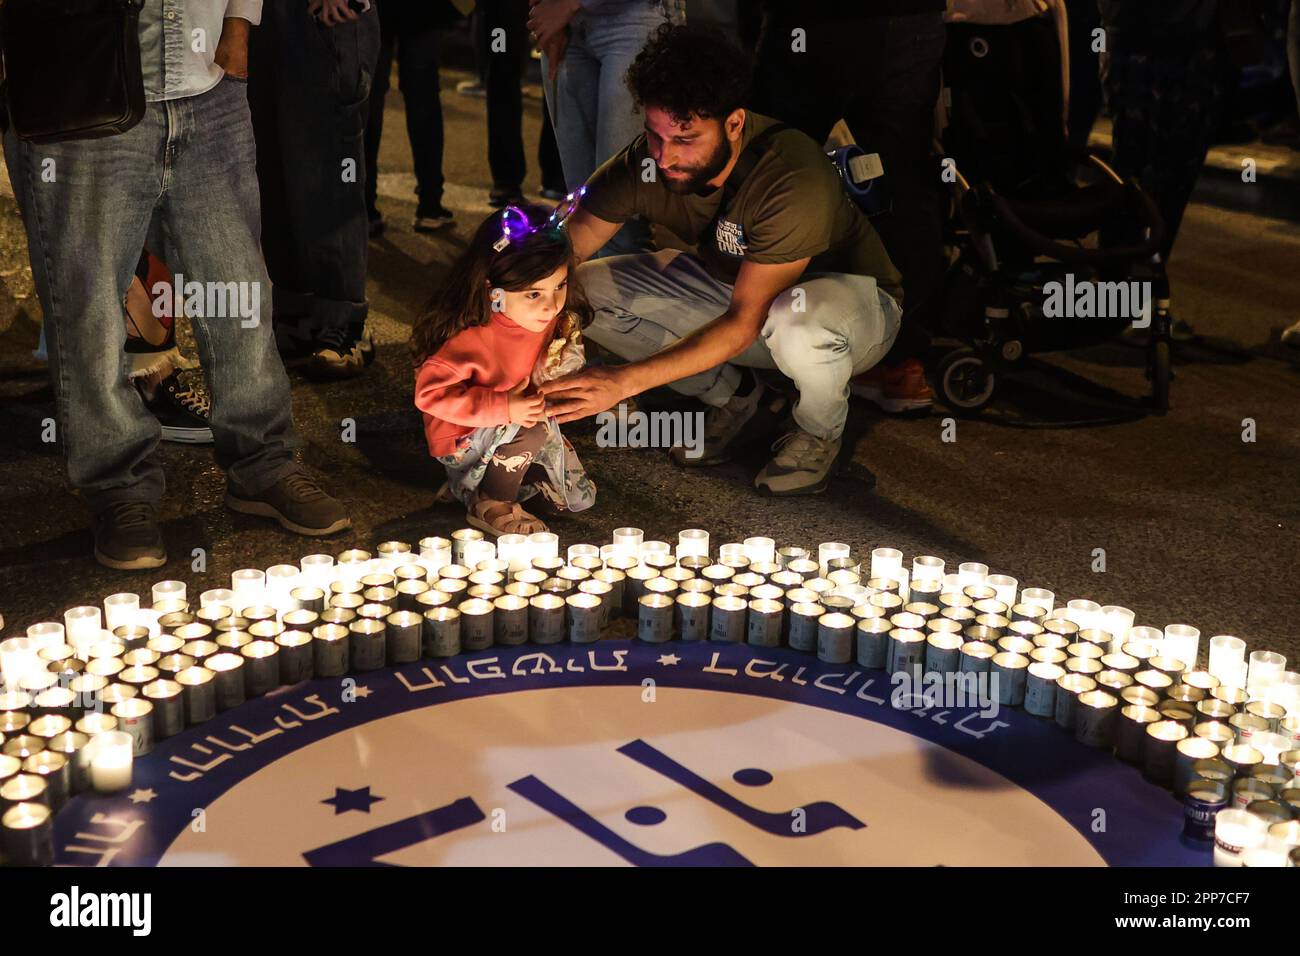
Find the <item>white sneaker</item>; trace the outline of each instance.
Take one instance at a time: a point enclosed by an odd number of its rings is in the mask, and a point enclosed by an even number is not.
[[[776,496],[815,494],[825,490],[836,463],[841,447],[841,439],[821,439],[797,427],[783,436],[773,446],[774,456],[755,479],[755,485],[760,491]]]
[[[1300,321],[1298,321],[1285,329],[1281,333],[1280,340],[1284,344],[1294,348],[1300,348]]]

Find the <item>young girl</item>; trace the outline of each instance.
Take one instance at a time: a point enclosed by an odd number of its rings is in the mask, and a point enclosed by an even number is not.
[[[519,504],[538,494],[556,510],[582,511],[594,504],[595,488],[537,392],[536,385],[582,367],[583,355],[579,329],[590,320],[590,310],[574,282],[574,253],[563,228],[566,210],[511,206],[485,220],[414,327],[411,345],[416,366],[415,403],[423,414],[429,452],[447,468],[447,491],[466,505],[468,523],[492,535],[545,531],[547,526]]]

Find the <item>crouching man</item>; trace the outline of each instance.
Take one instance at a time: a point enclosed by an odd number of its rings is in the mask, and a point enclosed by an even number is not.
[[[798,389],[791,430],[774,445],[775,455],[755,479],[757,489],[777,496],[822,492],[837,458],[848,408],[849,380],[880,362],[899,331],[899,277],[869,221],[843,191],[835,167],[810,137],[743,108],[750,69],[745,56],[717,34],[699,27],[665,25],[652,38],[628,70],[627,83],[645,116],[645,132],[596,171],[567,226],[580,261],[595,253],[629,219],[638,214],[696,250],[614,256],[584,262],[577,272],[596,315],[585,335],[629,364],[588,369],[542,387],[550,410],[563,422],[593,415],[647,389],[666,384],[707,404],[703,454],[693,459],[674,448],[674,459],[683,466],[714,464],[728,459],[736,436],[763,404],[764,387],[752,369],[779,369]]]

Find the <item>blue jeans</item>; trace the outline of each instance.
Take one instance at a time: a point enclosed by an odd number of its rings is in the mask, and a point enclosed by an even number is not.
[[[654,30],[668,18],[663,6],[653,0],[631,0],[621,5],[594,13],[579,12],[571,21],[568,46],[560,64],[554,89],[547,88],[547,97],[568,190],[573,190],[585,183],[603,162],[627,145],[643,131],[643,114],[635,108],[625,82],[627,70]],[[633,221],[624,226],[602,250],[607,254],[632,253],[650,248],[649,228],[642,222]],[[549,76],[549,62],[543,57],[543,76]]]
[[[268,311],[270,285],[259,248],[259,206],[246,84],[228,78],[203,95],[149,104],[141,122],[126,133],[106,138],[40,145],[20,142],[10,132],[5,139],[6,158],[26,229],[35,283],[43,307],[61,439],[71,480],[95,513],[121,501],[157,501],[164,492],[164,472],[151,455],[160,437],[160,426],[126,376],[124,300],[142,248],[147,245],[174,271],[210,290],[243,289],[246,301],[257,304],[245,318],[213,301],[217,315],[190,315],[212,397],[211,421],[217,462],[226,470],[231,490],[255,495],[296,469],[288,380],[273,343]]]

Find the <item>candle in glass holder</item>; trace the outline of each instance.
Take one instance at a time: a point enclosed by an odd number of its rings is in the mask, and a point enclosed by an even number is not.
[[[281,564],[267,568],[265,581],[266,591],[266,600],[281,613],[294,609],[291,593],[302,581],[302,571],[297,565]]]
[[[612,536],[612,543],[626,555],[639,559],[641,545],[644,539],[644,533],[641,528],[627,527],[615,529]]]
[[[599,558],[600,550],[598,546],[586,543],[581,543],[569,546],[566,552],[568,563],[572,565],[576,558],[585,557],[594,557]],[[501,537],[498,537],[498,556],[505,560],[505,556],[500,554]]]
[[[1210,638],[1208,669],[1210,673],[1221,681],[1240,662],[1245,660],[1246,643],[1233,635],[1218,635]]]
[[[987,578],[989,570],[987,565],[976,562],[965,562],[958,565],[958,584],[963,588],[973,585],[983,585]]]
[[[745,539],[743,543],[745,554],[751,564],[776,563],[776,553],[775,542],[772,538],[763,536],[753,536]]]
[[[1215,821],[1215,839],[1213,862],[1215,867],[1238,867],[1242,865],[1241,858],[1244,850],[1263,845],[1267,835],[1267,823],[1244,809],[1231,808],[1218,811]]]
[[[92,644],[99,641],[102,628],[101,609],[96,606],[79,606],[67,610],[64,615],[66,642],[76,648],[79,656]]]
[[[992,587],[996,593],[996,599],[1004,604],[1008,609],[1015,605],[1018,585],[1017,579],[1003,574],[994,574],[987,577],[984,583],[987,587]]]
[[[1127,640],[1135,618],[1135,613],[1130,609],[1120,606],[1102,606],[1101,611],[1101,619],[1100,628],[1111,635],[1110,652],[1119,653]]]
[[[828,573],[828,565],[830,561],[840,558],[849,558],[851,549],[848,544],[840,542],[823,542],[818,545],[818,555],[817,559],[821,575],[825,577]],[[898,555],[901,567],[901,551]]]
[[[230,587],[204,590],[200,595],[200,609],[216,606],[232,607],[235,596],[234,591]]]
[[[152,604],[156,605],[165,601],[178,600],[183,601],[187,599],[187,591],[185,582],[174,580],[163,580],[155,583],[152,587]]]
[[[943,559],[928,555],[914,556],[911,571],[911,577],[913,581],[937,581],[942,583],[944,576],[945,563]]]
[[[1170,624],[1164,628],[1161,646],[1161,656],[1185,662],[1187,670],[1194,670],[1199,650],[1200,630],[1192,626],[1183,624]]]
[[[134,624],[134,614],[140,609],[140,599],[138,594],[127,592],[120,592],[108,596],[103,600],[105,628],[111,631],[120,626]]]
[[[511,573],[529,567],[532,555],[527,535],[511,533],[499,536],[497,543],[497,554],[499,559],[507,562]]]
[[[1054,602],[1055,596],[1053,591],[1040,588],[1022,588],[1019,603],[1041,607],[1046,614],[1050,614],[1055,607]]]
[[[870,578],[879,578],[895,580],[900,580],[900,573],[902,569],[902,552],[892,548],[878,548],[871,551]]]
[[[1249,694],[1257,696],[1285,670],[1286,658],[1282,655],[1274,652],[1264,651],[1255,651],[1250,654],[1248,667],[1246,688]]]
[[[16,690],[22,680],[30,674],[42,668],[38,650],[29,637],[18,637],[0,642],[0,675],[3,679],[4,688]]]
[[[38,802],[19,802],[7,808],[0,819],[0,844],[9,863],[20,866],[50,866],[53,862],[53,815],[50,807]]]
[[[233,599],[237,609],[263,603],[262,597],[265,585],[265,572],[259,569],[239,569],[231,574],[231,588],[234,593]]]
[[[551,532],[536,532],[528,536],[531,557],[558,558],[558,535]]]
[[[93,748],[90,766],[92,788],[99,793],[111,793],[123,790],[131,785],[134,740],[129,733],[113,730],[95,735],[88,746]]]
[[[709,553],[709,532],[702,529],[685,529],[680,532],[676,552],[677,560],[691,556],[702,556],[707,557]]]

